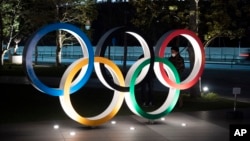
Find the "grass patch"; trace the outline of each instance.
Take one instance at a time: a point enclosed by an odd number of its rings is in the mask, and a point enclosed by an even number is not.
[[[219,99],[219,95],[215,93],[211,92],[209,93],[203,93],[201,94],[201,98],[206,101],[212,101],[210,102],[217,101]]]
[[[188,94],[184,94],[183,96],[184,106],[181,108],[178,107],[178,105],[175,109],[175,111],[206,111],[213,110],[228,109],[232,108],[233,109],[234,104],[234,100],[228,99],[221,97],[218,94],[211,92],[210,93],[202,94],[201,97],[197,98],[190,98]],[[248,108],[250,107],[250,103],[242,102],[237,101],[237,107],[240,108]]]

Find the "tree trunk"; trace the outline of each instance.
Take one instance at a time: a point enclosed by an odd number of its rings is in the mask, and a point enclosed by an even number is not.
[[[0,12],[0,38],[1,36],[0,41],[0,67],[2,67],[4,63],[3,59],[3,55],[2,55],[4,50],[3,49],[3,38],[2,40],[3,34],[3,23],[2,16],[2,12]]]
[[[0,56],[0,60],[1,60],[0,64],[1,68],[4,64],[4,55],[6,54],[7,50],[4,50],[0,52],[1,53]]]
[[[3,67],[4,63],[4,58],[3,51],[0,51],[1,55],[0,53],[0,67]]]
[[[63,31],[59,30],[58,29],[57,33],[56,37],[57,35],[56,42],[56,66],[60,66],[61,64],[61,54],[63,43],[62,36],[62,32]]]
[[[127,44],[127,35],[128,34],[124,33],[124,50],[123,63],[123,73],[126,74],[127,68],[127,47],[128,49]]]
[[[56,52],[56,66],[61,66],[61,47],[57,47]]]
[[[216,38],[220,36],[221,35],[217,35],[211,38],[207,41],[204,43],[204,48],[206,49],[211,42]]]
[[[197,33],[198,36],[198,31],[197,16],[198,12],[197,14],[197,8],[196,1],[194,0],[190,0],[190,11],[189,15],[190,17],[189,22],[190,28],[189,26],[190,30],[191,30]],[[200,79],[194,86],[190,88],[190,97],[195,98],[199,97],[201,96],[200,87]],[[192,71],[194,64],[194,51],[193,47],[189,44],[188,46],[188,50],[190,63],[190,68]]]

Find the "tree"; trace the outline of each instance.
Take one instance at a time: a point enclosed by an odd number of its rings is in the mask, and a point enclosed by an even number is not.
[[[161,0],[163,1],[132,1],[132,4],[135,6],[137,15],[133,21],[133,23],[137,26],[142,28],[147,33],[156,33],[161,35],[162,34],[169,30],[177,29],[182,28],[187,28],[195,32],[198,32],[198,23],[197,25],[198,10],[197,8],[198,6],[195,0],[189,0],[185,2],[175,1],[167,1]],[[193,97],[200,97],[199,83],[196,83],[190,90],[190,96]],[[188,50],[190,62],[191,69],[193,68],[194,62],[194,52],[192,47],[188,45]],[[179,46],[179,38],[176,38],[173,44],[175,44]],[[158,24],[158,26],[155,26],[159,29],[158,33],[154,28],[155,28],[154,22]],[[155,31],[149,31],[153,29],[155,30]],[[160,35],[155,35],[158,36]]]
[[[250,2],[246,0],[231,0],[227,1],[223,0],[213,0],[209,1],[197,0],[186,0],[185,2],[181,1],[174,0],[168,1],[162,0],[157,1],[132,1],[132,5],[134,5],[136,13],[133,22],[137,26],[145,31],[145,33],[153,33],[157,35],[157,36],[163,34],[160,32],[166,32],[167,30],[179,28],[187,28],[197,33],[197,34],[204,43],[205,48],[212,40],[218,37],[227,37],[231,39],[236,39],[240,40],[244,36],[246,35],[246,29],[249,29],[250,13]],[[199,82],[190,89],[191,97],[197,97],[201,96]],[[191,69],[193,65],[194,55],[192,48],[188,47],[190,63]],[[170,6],[172,6],[173,11],[170,11]],[[154,25],[155,20],[158,26]],[[149,35],[153,38],[154,35]],[[174,19],[180,19],[175,21]]]
[[[80,25],[84,25],[88,24],[89,25],[91,21],[93,21],[97,16],[97,12],[95,8],[95,3],[91,0],[54,0],[54,4],[56,5],[56,18],[58,22],[74,23]],[[67,36],[67,33],[60,30],[58,30],[56,36],[57,36],[56,41],[56,47],[57,45],[56,54],[56,59],[57,65],[60,65],[61,61],[61,50],[63,46],[63,43],[67,41],[70,41],[75,40],[71,37],[73,36]],[[86,28],[85,31],[87,30]]]
[[[4,56],[11,46],[11,44],[14,38],[17,38],[18,34],[19,36],[20,22],[20,18],[22,5],[21,4],[21,0],[1,0],[0,3],[0,37],[1,35],[0,40],[0,66],[3,66],[4,64]],[[6,46],[3,45],[5,44]]]
[[[230,0],[226,3],[220,0],[216,0],[208,4],[211,6],[205,11],[203,11],[203,17],[204,21],[202,25],[203,25],[204,30],[203,35],[204,33],[205,47],[206,47],[215,39],[218,37],[226,37],[232,40],[235,39],[241,40],[242,37],[246,36],[250,18],[250,11],[249,9],[250,3],[249,1],[241,0]]]
[[[232,40],[234,39],[238,39],[240,43],[241,38],[246,35],[246,30],[248,27],[250,18],[249,5],[249,1],[241,0],[230,0],[226,1],[222,0],[204,1],[200,1],[199,5],[201,8],[198,7],[198,13],[199,11],[198,20],[198,25],[194,23],[196,18],[190,14],[190,25],[195,25],[198,27],[191,27],[192,31],[197,31],[200,37],[205,37],[203,38],[204,44],[204,48],[208,47],[213,40],[219,37],[224,37],[228,38]],[[195,89],[191,89],[191,93],[193,97],[199,96],[198,94],[197,96],[199,84],[198,86],[198,84],[193,87],[198,87]],[[194,0],[190,0],[190,8],[194,10],[195,6]]]
[[[32,8],[27,9],[26,14],[26,16],[29,21],[29,31],[33,31],[38,28],[44,25],[55,22],[71,23],[81,27],[83,31],[84,29],[90,36],[91,32],[92,31],[86,31],[88,30],[83,27],[88,26],[89,26],[92,21],[97,17],[97,12],[94,1],[90,0],[47,0],[43,1],[29,0],[25,0],[30,2],[29,3],[29,4]],[[61,30],[57,30],[55,36],[56,34],[56,42],[55,40],[56,48],[56,64],[58,67],[61,63],[61,55],[62,47],[68,42],[72,42],[72,43],[76,42],[76,39],[71,35],[67,32]]]
[[[143,31],[141,32],[145,33],[145,36],[150,40],[149,42],[155,43],[156,41],[161,35],[170,30],[180,28],[184,28],[188,25],[188,21],[187,17],[188,13],[188,10],[186,10],[186,6],[189,5],[185,2],[171,1],[159,0],[161,1],[150,1],[144,0],[142,1],[130,1],[131,5],[135,8],[135,15],[131,22],[137,27]],[[153,34],[148,34],[146,33],[151,33]]]
[[[190,11],[189,16],[189,27],[187,27],[198,35],[199,29],[198,31],[199,23],[199,9],[198,4],[199,0],[189,0],[190,8],[189,6]],[[190,88],[190,97],[195,98],[200,97],[201,95],[200,84],[200,80]],[[195,58],[194,53],[194,48],[189,45],[191,44],[188,44],[188,51],[190,63],[190,69],[192,70],[194,66],[194,62]]]

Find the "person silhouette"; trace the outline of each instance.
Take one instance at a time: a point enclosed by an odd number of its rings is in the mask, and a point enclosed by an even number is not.
[[[153,106],[153,95],[152,91],[153,87],[153,71],[150,69],[148,72],[148,73],[144,79],[141,83],[140,89],[141,95],[141,99],[144,107]],[[140,59],[144,57],[144,55],[142,55],[138,58]]]
[[[184,59],[183,58],[180,54],[179,49],[179,47],[175,46],[174,45],[171,49],[171,55],[168,60],[174,65],[180,77],[181,80],[182,78],[182,77],[185,67]],[[181,94],[178,101],[178,104],[180,108],[183,107],[183,97]]]

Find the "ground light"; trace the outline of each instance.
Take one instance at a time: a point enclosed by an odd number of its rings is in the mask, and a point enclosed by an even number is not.
[[[56,129],[59,129],[59,124],[58,126],[57,124],[53,126],[55,130]]]
[[[188,125],[186,123],[182,123],[181,125],[182,127],[186,127]]]
[[[131,131],[135,130],[135,127],[131,126],[130,129]]]
[[[203,92],[205,92],[205,93],[209,91],[209,88],[206,86],[203,87]]]
[[[57,130],[61,135],[65,140],[63,133],[61,131],[62,127],[58,124],[54,124],[53,126],[54,130]],[[178,123],[174,125],[176,126],[180,126],[184,128],[187,127],[188,124],[186,122],[176,121],[178,122],[174,121],[176,123]],[[130,125],[128,129],[127,127],[125,126],[121,126],[121,125],[118,127],[123,128],[127,128],[127,130],[133,131],[132,132],[136,130],[136,126],[131,125],[131,127]],[[73,131],[74,130],[70,130],[69,129],[68,134],[72,137],[76,136],[77,132]],[[167,123],[172,122],[167,120],[166,121],[165,117],[163,117],[158,120],[162,121],[163,124],[167,122]],[[115,120],[113,120],[109,123],[112,125],[116,125],[117,123],[117,121]],[[145,126],[147,126],[146,124]],[[63,130],[65,130],[64,128]]]
[[[71,131],[70,134],[71,136],[75,136],[77,134],[73,131]]]
[[[112,125],[116,124],[116,121],[111,121],[111,124],[114,124]]]

